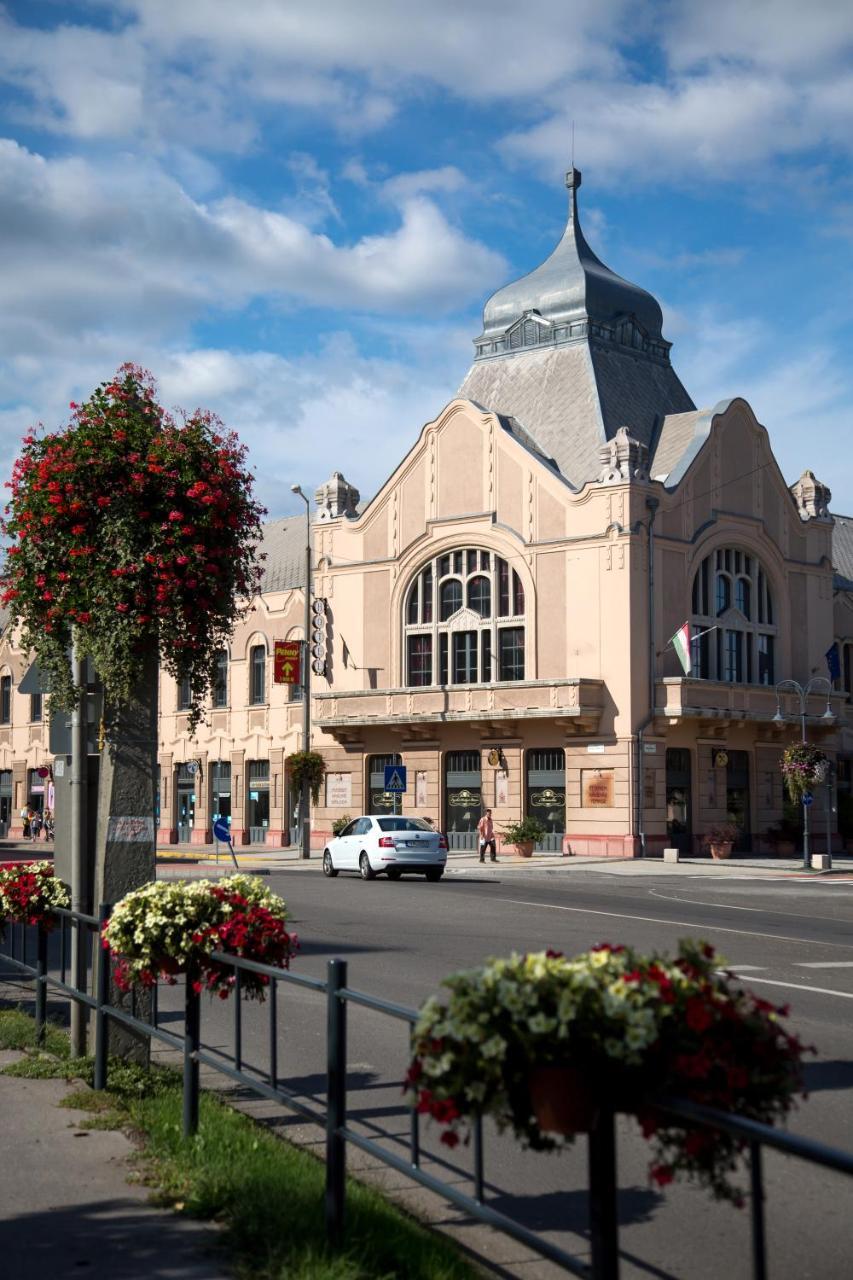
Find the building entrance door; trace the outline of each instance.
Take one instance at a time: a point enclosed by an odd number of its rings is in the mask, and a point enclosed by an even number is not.
[[[185,763],[178,765],[176,780],[177,834],[178,843],[190,843],[194,824],[196,797],[196,780],[195,767]]]
[[[565,773],[565,752],[561,749],[534,749],[527,752],[527,814],[539,820],[546,829],[546,834],[536,847],[539,852],[562,852],[565,829],[566,782]]]
[[[691,797],[691,757],[689,749],[671,748],[666,750],[666,791],[667,845],[685,854],[692,854],[693,848]]]
[[[726,789],[727,819],[738,827],[738,837],[733,843],[733,852],[751,852],[750,784],[749,771],[749,754],[744,751],[729,751],[726,769]]]
[[[369,808],[367,812],[374,815],[389,814],[400,814],[402,810],[402,796],[398,792],[385,792],[385,768],[403,764],[400,754],[388,754],[386,755],[373,755],[368,758],[368,784]]]
[[[269,798],[269,761],[249,761],[248,766],[248,784],[249,788],[248,811],[249,844],[265,844],[267,830],[269,826],[270,803]]]
[[[477,827],[482,810],[481,761],[480,751],[447,752],[445,760],[445,828],[450,849],[475,850],[477,845]]]

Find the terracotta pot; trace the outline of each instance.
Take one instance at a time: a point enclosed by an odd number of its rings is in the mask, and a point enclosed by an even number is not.
[[[542,1132],[566,1136],[590,1132],[597,1122],[599,1107],[595,1094],[579,1069],[571,1066],[547,1065],[531,1068],[528,1081],[531,1109]]]
[[[534,849],[534,841],[524,841],[526,842],[516,843],[514,846],[517,856],[528,858],[532,857]]]
[[[728,859],[731,855],[732,849],[732,841],[711,843],[710,847],[712,858],[716,860]]]

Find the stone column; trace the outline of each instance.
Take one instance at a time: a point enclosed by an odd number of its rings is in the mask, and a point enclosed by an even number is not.
[[[146,656],[142,677],[125,707],[109,708],[107,741],[101,757],[97,817],[94,903],[115,903],[127,893],[155,879],[155,793],[157,773],[157,710],[158,668],[156,650]],[[147,1063],[149,1055],[149,1041],[110,1022],[109,1040],[111,1053]],[[150,993],[141,989],[137,992],[136,1015],[145,1021],[150,1015]],[[123,995],[113,986],[110,999],[121,1007],[130,1008],[130,993]],[[106,954],[98,949],[94,965],[107,961]]]
[[[279,747],[271,748],[269,752],[270,762],[270,816],[266,839],[267,844],[277,847],[287,846],[289,842],[289,833],[287,829],[287,780],[285,774],[284,749]]]
[[[231,752],[231,811],[232,815],[231,830],[232,843],[236,846],[248,843],[247,800],[248,792],[245,775],[245,752],[241,750]]]
[[[195,778],[195,816],[194,825],[191,835],[191,844],[206,845],[213,840],[211,815],[212,811],[211,796],[212,779],[208,763],[208,752],[199,751],[195,756],[200,769]]]

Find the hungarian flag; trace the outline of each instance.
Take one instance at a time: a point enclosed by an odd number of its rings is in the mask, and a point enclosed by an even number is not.
[[[681,628],[674,635],[670,641],[678,657],[684,671],[685,675],[689,675],[692,669],[691,652],[691,639],[690,624],[686,621]]]

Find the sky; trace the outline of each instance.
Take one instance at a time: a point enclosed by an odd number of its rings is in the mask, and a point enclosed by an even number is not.
[[[853,513],[853,307],[853,7],[848,0],[681,0],[537,0],[358,0],[90,0],[0,0],[0,471],[6,476],[28,427],[59,428],[69,409],[128,359],[153,371],[164,405],[212,409],[247,442],[260,496],[272,518],[304,510],[289,488],[299,482],[308,495],[336,469],[369,498],[459,387],[471,360],[486,298],[545,259],[561,234],[568,206],[563,176],[573,157],[583,174],[581,217],[588,241],[610,267],[654,293],[661,303],[674,366],[698,406],[743,395],[765,425],[788,484],[809,468],[833,489],[833,510]]]

